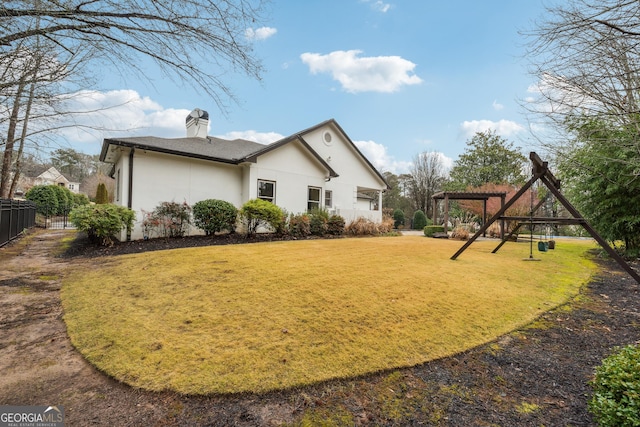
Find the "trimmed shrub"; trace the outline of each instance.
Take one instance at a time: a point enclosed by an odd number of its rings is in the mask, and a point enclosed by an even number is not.
[[[194,203],[193,212],[194,222],[195,226],[203,230],[208,235],[226,230],[234,233],[238,212],[237,208],[232,204],[222,200],[212,199],[208,199]]]
[[[87,232],[90,241],[101,245],[108,246],[113,244],[113,237],[125,228],[129,233],[133,226],[133,222],[135,219],[135,212],[125,207],[109,204],[101,205],[84,205],[73,209],[69,215],[69,220],[78,230]]]
[[[413,221],[413,228],[417,230],[423,229],[427,224],[427,218],[423,211],[419,210],[418,210],[414,212]]]
[[[288,233],[293,236],[298,237],[305,237],[311,235],[311,223],[310,216],[306,214],[290,214],[288,221]]]
[[[400,227],[405,225],[405,216],[403,211],[399,209],[397,209],[393,211],[394,228],[398,229]]]
[[[265,228],[271,231],[275,231],[280,230],[285,219],[283,211],[276,205],[270,202],[260,199],[253,199],[246,202],[241,208],[239,213],[248,234],[255,234],[260,227]]]
[[[327,232],[328,225],[329,215],[327,211],[323,209],[314,208],[309,212],[310,226],[310,231],[312,235],[320,236],[324,236]]]
[[[25,195],[26,199],[36,203],[37,207],[36,210],[38,214],[47,215],[56,214],[59,208],[58,196],[57,192],[52,185],[37,185],[28,190]]]
[[[175,202],[162,202],[151,212],[147,212],[143,211],[143,228],[145,238],[150,238],[154,233],[163,238],[176,237],[183,237],[186,233],[191,222],[191,207],[185,202],[180,204]]]
[[[75,195],[68,188],[61,186],[51,184],[53,185],[38,185],[31,188],[25,195],[26,199],[34,202],[38,205],[37,212],[44,215],[60,215],[64,214],[66,209],[70,208],[79,204],[86,204],[84,203],[75,203]]]
[[[108,191],[105,184],[101,182],[102,183],[99,183],[96,190],[95,203],[98,204],[104,204],[109,203],[108,192]]]
[[[591,384],[594,389],[594,394],[588,403],[589,411],[594,415],[600,426],[613,427],[625,427],[640,426],[640,347],[632,345],[616,349],[615,353],[604,359],[600,366],[596,368],[595,377]]]
[[[345,230],[345,221],[343,217],[339,215],[334,214],[329,217],[327,224],[327,233],[331,235],[335,235],[335,236],[344,234]]]
[[[67,188],[57,185],[51,185],[52,190],[56,193],[57,201],[58,201],[57,208],[54,214],[59,215],[64,214],[65,209],[72,207],[73,196],[71,192]]]
[[[428,237],[433,237],[434,234],[438,232],[444,232],[444,226],[436,225],[428,225],[423,228],[424,235]]]
[[[89,199],[85,194],[77,193],[73,195],[73,205],[76,206],[81,206],[90,204],[90,200]]]

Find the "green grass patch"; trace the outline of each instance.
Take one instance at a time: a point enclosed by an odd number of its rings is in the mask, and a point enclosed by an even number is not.
[[[460,247],[460,242],[407,236],[398,238],[315,240],[182,249],[107,258],[102,268],[78,269],[64,279],[62,297],[68,332],[75,347],[96,367],[124,383],[150,390],[172,390],[187,394],[266,392],[422,363],[486,343],[535,319],[539,314],[565,302],[576,294],[596,268],[584,255],[595,244],[582,241],[562,241],[559,249],[538,255],[544,261],[534,263],[521,261],[528,255],[528,245],[507,243],[498,254],[490,254],[496,242],[475,242],[456,262],[448,258]]]
[[[540,406],[534,403],[522,402],[516,407],[516,411],[521,414],[531,414],[536,412],[540,410],[541,408]]]

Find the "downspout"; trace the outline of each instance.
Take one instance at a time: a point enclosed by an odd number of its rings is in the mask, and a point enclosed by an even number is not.
[[[128,196],[127,207],[132,210],[132,201],[133,195],[132,197],[133,185],[133,163],[135,148],[132,147],[129,154],[129,161],[128,165],[129,169],[128,178]],[[131,241],[131,231],[130,228],[127,232],[126,240]]]

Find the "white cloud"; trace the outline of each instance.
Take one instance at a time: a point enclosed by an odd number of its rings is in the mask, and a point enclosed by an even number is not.
[[[503,110],[504,109],[504,105],[497,102],[497,100],[494,100],[492,104],[493,108],[497,111]]]
[[[252,40],[264,40],[276,34],[278,29],[270,27],[261,27],[256,29],[250,28],[245,29],[245,38]]]
[[[93,151],[98,151],[103,139],[108,137],[141,136],[148,135],[169,138],[186,137],[185,119],[192,110],[165,108],[148,97],[141,97],[135,90],[116,90],[107,92],[91,91],[81,91],[65,100],[68,110],[77,112],[73,117],[59,133],[68,142],[75,145],[93,145]],[[218,137],[225,139],[243,139],[263,144],[269,144],[285,137],[277,132],[258,132],[254,130],[232,131]],[[215,119],[210,119],[209,134],[215,131]]]
[[[408,172],[411,167],[411,162],[405,161],[399,161],[387,153],[387,148],[383,145],[370,140],[368,141],[354,141],[355,145],[374,166],[381,172],[389,171],[395,174],[404,173]]]
[[[461,130],[464,136],[468,138],[472,137],[478,132],[483,132],[492,129],[498,134],[504,137],[510,137],[526,129],[521,125],[513,121],[505,120],[504,119],[499,121],[482,120],[464,121],[461,125]]]
[[[441,152],[437,152],[443,165],[447,172],[451,170],[453,166],[454,161],[452,158],[448,157],[442,153]]]
[[[304,53],[299,57],[308,66],[312,74],[325,73],[330,73],[335,81],[339,81],[344,90],[351,93],[366,92],[370,91],[388,93],[395,92],[405,85],[414,85],[423,82],[420,78],[412,73],[416,64],[397,56],[357,57],[363,51],[357,50],[335,51],[325,55],[314,53]]]
[[[380,12],[385,13],[389,11],[392,7],[392,5],[388,3],[386,3],[380,0],[370,1],[372,0],[360,0],[364,3],[365,3],[369,4],[372,9]]]
[[[223,135],[218,136],[219,138],[231,140],[242,139],[255,142],[262,144],[269,144],[284,138],[284,136],[278,133],[274,132],[258,132],[254,130],[249,130],[247,131],[235,131],[229,132]]]
[[[116,90],[103,92],[85,90],[66,97],[63,102],[67,111],[74,111],[73,115],[63,116],[62,129],[57,133],[70,143],[91,144],[101,144],[103,138],[115,136],[155,135],[166,137],[173,137],[184,136],[186,132],[184,125],[185,118],[191,110],[179,109],[166,109],[148,97],[142,97],[134,90]]]

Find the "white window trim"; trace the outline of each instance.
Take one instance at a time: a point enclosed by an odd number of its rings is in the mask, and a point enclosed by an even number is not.
[[[313,209],[308,206],[312,203],[317,204],[317,208],[319,209],[323,206],[322,203],[322,194],[323,190],[321,187],[309,186],[308,185],[307,192],[307,210]],[[315,200],[311,200],[310,197],[310,193],[312,189],[317,190],[319,199],[317,201]]]
[[[257,198],[268,201],[274,204],[276,203],[276,181],[271,180],[259,179],[257,181]],[[260,182],[272,184],[273,186],[273,195],[270,199],[266,197],[261,197],[260,194]]]
[[[333,208],[333,191],[331,190],[325,190],[325,202],[324,206],[329,209]],[[326,203],[329,202],[328,204]]]

